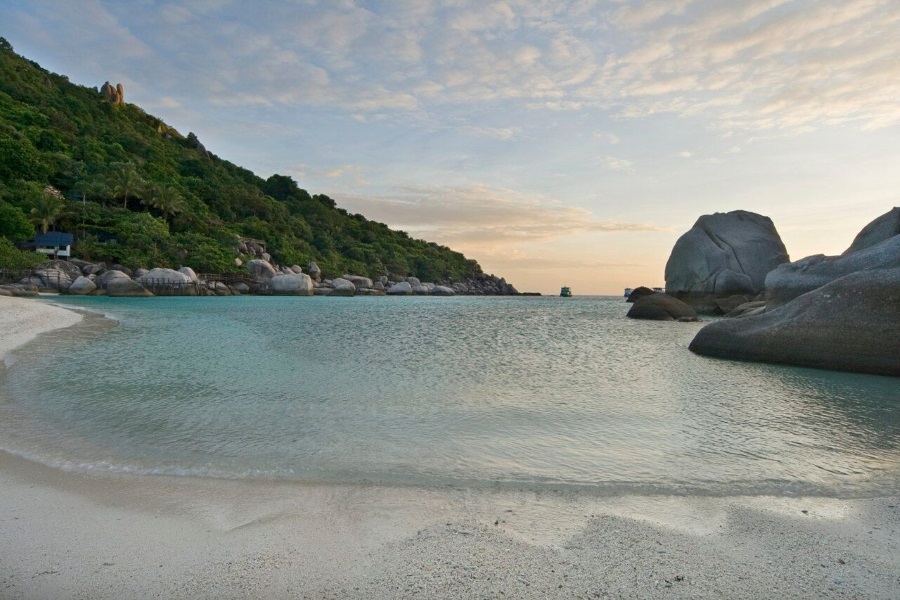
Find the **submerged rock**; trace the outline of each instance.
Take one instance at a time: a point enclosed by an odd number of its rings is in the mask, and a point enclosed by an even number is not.
[[[695,321],[699,320],[698,314],[693,308],[682,301],[662,293],[656,293],[639,299],[631,307],[626,316],[630,318],[639,319],[669,321]]]
[[[768,362],[887,375],[900,375],[900,268],[869,269],[850,274],[800,296],[778,308],[768,309],[763,313],[738,319],[725,319],[707,325],[700,330],[690,345],[690,350],[699,354],[721,358]]]
[[[634,289],[625,301],[629,303],[633,303],[642,298],[653,294],[657,292],[645,286],[641,286]]]

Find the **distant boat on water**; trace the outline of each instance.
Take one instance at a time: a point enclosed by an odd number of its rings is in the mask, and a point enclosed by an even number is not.
[[[560,296],[563,297],[571,297],[572,295],[570,288],[564,285],[561,289]]]
[[[624,291],[624,297],[627,298],[631,295],[634,290],[632,289],[634,288],[625,288]]]

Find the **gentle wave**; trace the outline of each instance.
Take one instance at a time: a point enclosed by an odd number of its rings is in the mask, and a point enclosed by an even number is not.
[[[811,495],[857,497],[900,493],[900,414],[894,379],[701,358],[685,349],[699,325],[632,321],[623,317],[627,307],[621,300],[598,298],[245,298],[62,299],[58,302],[116,316],[117,324],[95,319],[70,331],[49,334],[23,350],[0,387],[0,448],[58,468],[99,473],[424,485],[477,486],[620,493]]]

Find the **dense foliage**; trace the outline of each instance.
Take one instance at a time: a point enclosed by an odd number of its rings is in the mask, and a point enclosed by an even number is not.
[[[335,202],[325,195],[311,195],[289,177],[277,174],[265,180],[206,151],[193,132],[185,136],[132,104],[116,105],[106,101],[96,89],[74,85],[65,77],[47,72],[37,64],[15,54],[7,41],[0,37],[0,236],[13,241],[28,239],[37,230],[65,230],[76,234],[76,255],[86,260],[117,262],[130,267],[189,266],[200,272],[228,272],[237,269],[234,258],[253,258],[239,255],[239,238],[262,240],[275,263],[301,266],[314,259],[325,273],[334,276],[349,272],[374,277],[387,274],[413,275],[427,281],[462,280],[481,271],[477,263],[445,247],[410,238],[407,234],[336,207]]]

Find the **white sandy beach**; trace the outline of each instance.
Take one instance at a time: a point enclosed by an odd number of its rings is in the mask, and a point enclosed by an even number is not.
[[[157,477],[102,476],[63,472],[0,451],[0,598],[765,598],[900,598],[900,498],[848,500],[817,498],[731,497],[614,497],[530,492],[351,485],[326,485]],[[0,357],[42,332],[75,324],[81,316],[38,300],[0,298]]]

